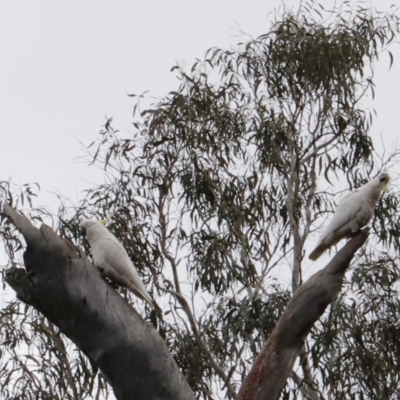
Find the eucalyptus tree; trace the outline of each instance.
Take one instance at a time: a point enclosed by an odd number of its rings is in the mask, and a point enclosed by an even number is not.
[[[143,96],[138,97],[134,110],[131,136],[121,135],[108,120],[98,139],[86,149],[90,162],[105,169],[106,183],[88,190],[82,203],[70,208],[62,204],[53,221],[60,235],[90,251],[85,240],[79,236],[78,225],[81,218],[113,216],[109,227],[123,243],[148,288],[165,313],[160,318],[121,290],[121,294],[155,326],[198,399],[234,398],[294,291],[303,283],[302,275],[314,266],[305,258],[317,238],[317,232],[333,211],[339,188],[356,188],[383,169],[394,170],[398,154],[381,155],[375,151],[371,129],[373,112],[362,108],[365,97],[374,93],[374,67],[382,52],[388,52],[390,65],[394,60],[387,48],[399,31],[399,20],[394,13],[385,14],[347,3],[333,11],[326,11],[317,2],[305,3],[296,14],[286,11],[275,17],[268,32],[228,50],[212,48],[190,68],[174,66],[179,83],[177,89],[142,111]],[[397,361],[400,348],[397,320],[399,267],[398,262],[400,224],[398,197],[394,188],[379,200],[369,239],[353,263],[343,289],[311,331],[291,375],[280,394],[280,398],[395,399],[400,372]],[[24,393],[40,393],[39,398],[73,398],[108,397],[109,391],[103,375],[90,368],[86,357],[35,309],[16,301],[9,301],[1,312],[1,337],[3,353],[0,375],[3,397],[9,399],[25,398]],[[8,266],[18,265],[22,241],[5,218],[1,230],[9,260]],[[3,200],[17,208],[34,195],[29,185],[18,194],[3,183]],[[35,221],[49,219],[48,211],[31,206],[25,214]]]

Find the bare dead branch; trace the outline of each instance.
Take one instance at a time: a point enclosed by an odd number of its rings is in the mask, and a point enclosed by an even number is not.
[[[12,267],[6,274],[6,281],[16,292],[20,299],[32,305],[50,320],[86,354],[93,359],[111,385],[118,400],[154,398],[176,400],[194,399],[194,394],[180,371],[164,342],[155,329],[149,324],[109,285],[101,278],[100,273],[89,261],[86,257],[81,258],[73,246],[60,238],[51,228],[44,225],[38,230],[25,218],[8,206],[4,206],[4,214],[12,220],[25,238],[28,246],[24,256],[26,270]]]

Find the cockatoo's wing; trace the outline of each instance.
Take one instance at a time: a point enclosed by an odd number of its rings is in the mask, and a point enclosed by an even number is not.
[[[316,247],[309,256],[310,260],[315,260],[319,258],[322,253],[337,243],[343,238],[351,234],[356,232],[369,221],[373,214],[374,208],[370,206],[367,200],[365,191],[359,190],[354,190],[344,197],[339,203],[335,213],[328,225],[322,234]]]
[[[114,236],[108,235],[107,236],[95,241],[92,245],[93,258],[96,265],[104,270],[105,274],[118,284],[128,288],[137,296],[145,300],[154,310],[154,304],[152,299],[146,289],[137,271],[124,248]]]
[[[80,222],[82,233],[86,235],[92,249],[93,260],[96,265],[103,270],[105,275],[109,277],[116,283],[127,288],[140,298],[146,301],[158,314],[162,315],[161,309],[150,296],[146,289],[126,251],[122,245],[118,240],[104,225],[101,221],[87,219]]]

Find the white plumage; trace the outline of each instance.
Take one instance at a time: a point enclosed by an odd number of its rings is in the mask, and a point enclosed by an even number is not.
[[[129,289],[138,297],[144,300],[155,310],[155,304],[146,289],[125,249],[115,236],[103,225],[101,221],[91,220],[83,220],[79,225],[86,235],[92,250],[93,258],[95,265],[104,271],[105,275],[109,277],[114,282]]]
[[[370,221],[373,216],[377,201],[378,201],[381,191],[386,189],[390,180],[390,175],[386,172],[382,172],[375,178],[366,184],[352,191],[343,198],[338,204],[336,211],[328,225],[322,234],[316,247],[309,256],[310,260],[315,260],[319,258],[323,252],[339,242],[343,238],[352,236]]]

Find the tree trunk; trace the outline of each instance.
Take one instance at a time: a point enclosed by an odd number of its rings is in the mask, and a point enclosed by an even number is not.
[[[124,299],[102,279],[98,270],[71,242],[63,240],[50,228],[43,224],[39,230],[32,225],[29,220],[6,205],[3,213],[10,218],[25,238],[27,245],[24,260],[26,269],[12,268],[6,272],[6,280],[17,293],[19,299],[33,306],[42,313],[79,347],[101,370],[111,385],[118,400],[152,399],[157,400],[195,400],[194,395],[164,343],[154,328],[142,319]],[[324,269],[316,273],[295,292],[241,387],[237,400],[273,400],[277,399],[291,372],[309,331],[340,291],[345,273],[355,253],[364,243],[368,235],[368,230],[364,230],[351,239],[336,255]]]
[[[345,273],[355,253],[366,241],[369,229],[365,229],[352,238],[335,256],[325,268],[315,274],[306,282],[298,288],[289,302],[285,310],[252,367],[241,388],[237,400],[277,400],[280,393],[293,369],[294,362],[298,356],[306,338],[315,322],[319,319],[328,305],[334,301],[341,288]]]
[[[43,224],[39,230],[32,225],[28,219],[14,211],[11,207],[5,205],[4,212],[21,232],[27,243],[24,259],[26,269],[12,268],[6,273],[6,281],[16,291],[18,298],[39,310],[82,350],[101,370],[111,385],[118,400],[141,400],[145,399],[164,400],[194,400],[195,396],[168,350],[167,346],[154,328],[149,324],[109,285],[101,278],[100,273],[80,251],[71,243],[58,237],[52,229]]]

